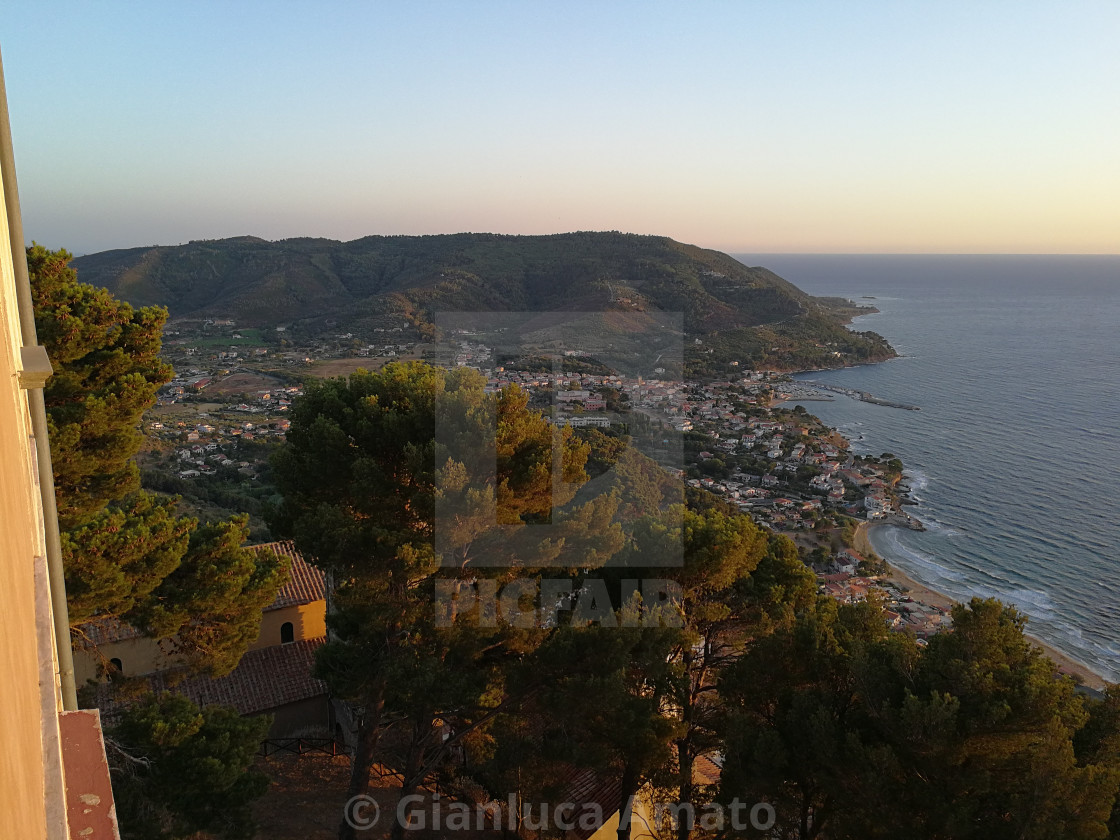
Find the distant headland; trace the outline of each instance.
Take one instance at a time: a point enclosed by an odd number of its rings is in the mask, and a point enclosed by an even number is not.
[[[72,261],[83,281],[103,286],[134,305],[163,304],[175,318],[230,318],[247,327],[285,326],[298,333],[353,333],[405,322],[422,335],[430,335],[436,311],[616,311],[639,317],[645,312],[680,312],[683,316],[686,371],[701,379],[729,376],[744,368],[783,371],[832,368],[885,360],[897,354],[880,335],[845,328],[852,318],[874,309],[845,299],[812,297],[764,267],[748,267],[726,254],[659,237],[608,232],[581,232],[541,236],[514,236],[472,233],[430,236],[371,236],[347,242],[307,237],[271,242],[251,236],[89,254]]]

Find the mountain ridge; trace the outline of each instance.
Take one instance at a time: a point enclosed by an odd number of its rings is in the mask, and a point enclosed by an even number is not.
[[[702,368],[722,368],[735,361],[778,369],[837,366],[889,358],[895,353],[880,336],[842,328],[853,313],[835,300],[814,298],[764,267],[749,267],[726,254],[662,237],[612,232],[579,232],[538,236],[469,233],[414,236],[368,236],[346,242],[302,236],[273,242],[252,236],[193,241],[184,245],[120,249],[77,257],[73,263],[83,281],[103,286],[134,305],[164,305],[173,318],[229,317],[246,326],[300,325],[308,329],[343,328],[356,332],[401,316],[422,332],[430,329],[435,311],[490,311],[581,310],[680,311],[688,337],[698,339],[708,359],[695,359]]]

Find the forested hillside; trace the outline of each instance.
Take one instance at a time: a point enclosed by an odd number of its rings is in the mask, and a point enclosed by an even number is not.
[[[835,366],[889,358],[894,352],[879,335],[849,331],[840,326],[851,313],[835,301],[813,298],[764,268],[748,267],[725,254],[658,237],[609,232],[529,236],[466,234],[435,236],[373,236],[349,242],[302,238],[271,242],[251,237],[193,242],[186,245],[119,250],[85,256],[73,261],[85,281],[105,287],[135,305],[167,305],[172,317],[228,317],[247,327],[289,324],[358,331],[404,318],[423,333],[439,311],[577,311],[682,312],[689,345],[689,361],[695,373],[720,374],[728,363],[782,369]]]

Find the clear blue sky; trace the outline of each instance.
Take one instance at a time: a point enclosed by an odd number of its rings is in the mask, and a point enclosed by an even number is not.
[[[698,2],[489,2],[190,2],[11,3],[0,17],[0,32],[27,237],[77,252],[249,234],[270,238],[471,231],[531,233],[610,229],[657,234],[733,252],[1120,252],[1120,2],[797,0]]]

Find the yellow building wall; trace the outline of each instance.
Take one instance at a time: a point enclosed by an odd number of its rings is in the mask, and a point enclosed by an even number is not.
[[[136,638],[119,642],[103,644],[98,648],[107,661],[116,658],[121,660],[122,672],[125,676],[138,676],[169,668],[175,663],[161,650],[157,641],[147,638]],[[75,649],[74,658],[76,681],[79,688],[87,684],[88,680],[99,681],[98,671],[102,660],[91,652]]]
[[[260,635],[257,640],[249,649],[254,650],[281,644],[281,628],[284,623],[289,622],[293,623],[294,641],[319,638],[326,636],[326,601],[317,601],[304,605],[292,606],[263,612]]]
[[[631,817],[631,840],[657,840],[656,826],[653,819],[654,809],[648,797],[648,791],[642,791],[635,797]],[[588,840],[617,840],[617,831],[619,823],[619,815],[617,810]]]
[[[265,611],[262,615],[260,634],[248,650],[255,650],[281,644],[281,628],[285,622],[293,623],[294,641],[324,637],[326,633],[326,601],[318,601],[308,604]],[[161,649],[157,641],[141,637],[102,645],[98,648],[106,660],[120,659],[124,676],[138,676],[173,667],[177,663]],[[99,664],[103,661],[94,654],[87,651],[77,650],[75,654],[75,674],[79,689],[90,680],[98,681]]]
[[[48,744],[57,742],[58,691],[53,684],[40,688],[40,657],[53,658],[53,649],[42,650],[43,636],[38,632],[37,599],[36,570],[45,553],[41,527],[42,519],[26,395],[19,386],[21,340],[6,216],[0,200],[0,435],[0,592],[5,600],[0,615],[0,750],[0,822],[5,838],[41,838],[58,836],[56,826],[48,830],[47,809],[60,792],[50,789]]]

